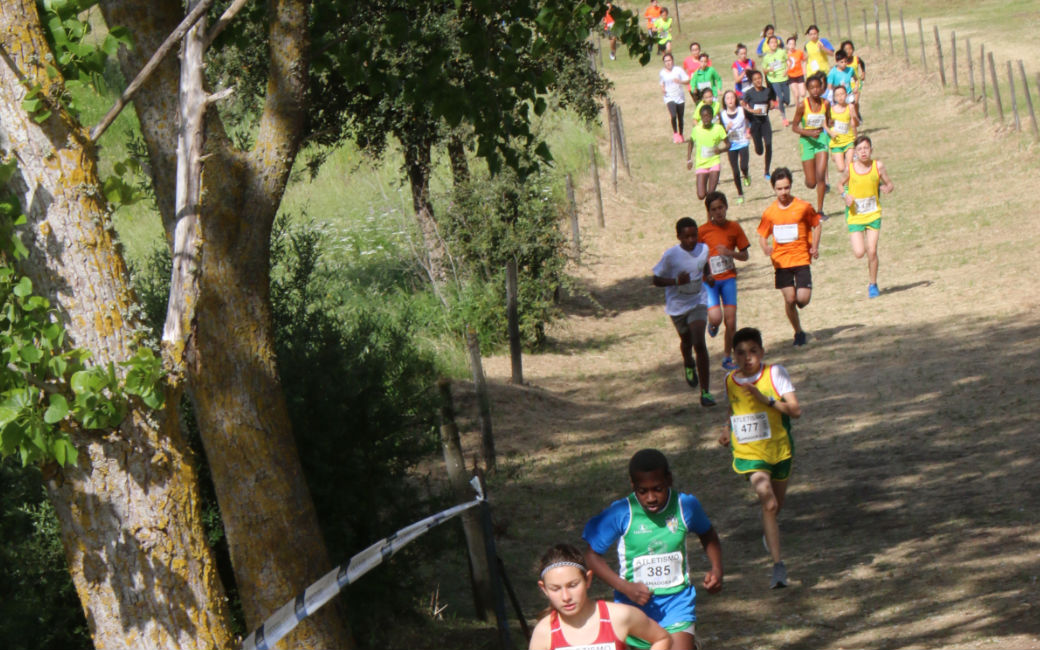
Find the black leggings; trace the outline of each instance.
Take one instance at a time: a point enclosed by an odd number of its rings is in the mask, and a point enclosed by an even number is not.
[[[670,114],[671,126],[673,133],[677,133],[682,134],[684,127],[684,103],[668,102],[666,105]]]
[[[747,177],[749,173],[749,147],[744,147],[736,150],[732,149],[728,150],[728,156],[738,194],[743,197],[743,190],[741,180],[741,175]],[[739,172],[738,169],[738,158],[739,160]]]
[[[771,125],[768,120],[750,120],[750,129],[756,155],[762,155],[764,150],[765,160],[765,169],[767,174],[769,173],[772,155],[772,130]]]

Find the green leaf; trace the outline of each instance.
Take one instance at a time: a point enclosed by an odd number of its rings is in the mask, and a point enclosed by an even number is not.
[[[43,357],[43,352],[34,345],[29,345],[22,347],[19,351],[19,356],[28,363],[38,363]]]
[[[21,106],[27,113],[33,114],[43,106],[43,100],[35,97],[30,98],[27,94],[27,98],[22,101]]]
[[[43,416],[45,422],[49,424],[54,424],[64,419],[69,412],[69,406],[65,397],[59,394],[51,394],[49,401],[49,405]]]
[[[78,461],[78,452],[67,437],[61,437],[53,441],[51,450],[53,456],[58,463],[63,466],[76,465]]]
[[[26,297],[32,293],[32,283],[30,279],[26,277],[22,277],[17,284],[12,290],[13,294],[19,297]]]
[[[46,110],[39,113],[34,114],[32,118],[36,123],[42,123],[48,119],[52,115],[52,111]]]
[[[70,379],[70,384],[74,393],[81,395],[88,395],[96,393],[102,389],[106,384],[104,376],[99,376],[96,368],[86,370],[82,370],[74,373]]]

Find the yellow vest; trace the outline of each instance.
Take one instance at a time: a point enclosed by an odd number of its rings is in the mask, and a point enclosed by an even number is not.
[[[851,118],[852,114],[851,105],[846,105],[846,109],[843,113],[839,113],[833,109],[835,108],[832,104],[829,111],[834,123],[830,130],[835,134],[831,138],[830,143],[830,147],[834,149],[843,147],[855,141],[856,134],[851,122]],[[844,133],[839,132],[844,129]]]
[[[731,371],[726,378],[726,385],[731,407],[731,445],[734,457],[749,460],[761,460],[771,464],[776,464],[792,457],[792,443],[790,433],[790,418],[776,409],[761,403],[745,391],[734,379],[736,371]],[[776,391],[772,383],[770,365],[763,364],[760,376],[753,384],[765,396],[780,400],[781,396]]]
[[[879,189],[880,185],[880,178],[877,167],[877,161],[873,160],[868,174],[857,174],[855,160],[849,167],[850,174],[848,192],[853,200],[853,205],[848,208],[847,223],[851,225],[863,225],[873,222],[881,216],[880,197]]]

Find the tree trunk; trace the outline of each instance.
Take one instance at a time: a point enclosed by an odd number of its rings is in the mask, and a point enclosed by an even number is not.
[[[210,112],[207,121],[201,216],[202,243],[194,338],[189,341],[188,390],[194,404],[221,511],[247,625],[253,629],[285,602],[330,569],[331,565],[302,471],[276,366],[269,296],[269,243],[271,228],[298,148],[303,125],[307,75],[307,3],[300,0],[270,2],[270,84],[253,151],[234,152],[219,120]],[[175,167],[177,71],[175,66],[142,88],[135,103],[152,162],[152,174],[169,240],[177,223],[172,204]],[[108,23],[128,26],[135,35],[136,49],[122,58],[127,75],[141,66],[180,18],[179,2],[142,3],[125,0],[102,1]],[[330,606],[302,623],[285,642],[293,648],[344,648],[353,646],[338,607]]]
[[[164,410],[153,414],[136,401],[118,430],[70,432],[80,455],[78,465],[48,471],[48,488],[60,521],[69,567],[97,648],[230,647],[232,643],[225,599],[201,523],[196,477],[189,449],[180,433],[177,409],[180,393],[170,389]],[[26,91],[21,80],[42,86],[45,95],[60,79],[51,79],[41,64],[51,54],[43,37],[34,1],[10,0],[0,5],[0,142],[18,159],[18,173],[11,183],[29,220],[26,244],[31,253],[22,265],[39,293],[51,299],[66,326],[71,344],[90,350],[97,364],[128,360],[141,337],[140,307],[131,292],[124,262],[117,249],[97,173],[96,154],[85,129],[59,107],[40,125],[20,107]]]
[[[450,268],[450,258],[438,228],[432,206],[429,187],[431,168],[432,138],[423,132],[403,140],[406,169],[410,184],[414,209],[423,242],[423,265],[437,291],[451,277]]]

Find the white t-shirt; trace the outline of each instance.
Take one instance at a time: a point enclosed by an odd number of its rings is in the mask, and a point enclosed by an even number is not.
[[[772,383],[777,392],[781,396],[795,391],[793,384],[787,371],[783,366],[774,364],[770,366]],[[733,372],[733,380],[739,385],[745,385],[753,383],[761,378],[761,371],[755,376],[750,378],[741,376],[739,373]]]
[[[684,103],[684,87],[682,84],[690,82],[690,78],[683,68],[673,66],[671,71],[664,69],[659,72],[660,81],[664,86],[664,103],[673,102],[679,104]]]
[[[677,278],[680,273],[685,271],[689,274],[690,282],[682,285],[665,287],[665,310],[668,315],[675,316],[685,314],[702,302],[702,272],[708,258],[709,247],[699,242],[692,251],[686,251],[678,244],[666,250],[653,270],[653,275],[664,278]]]

